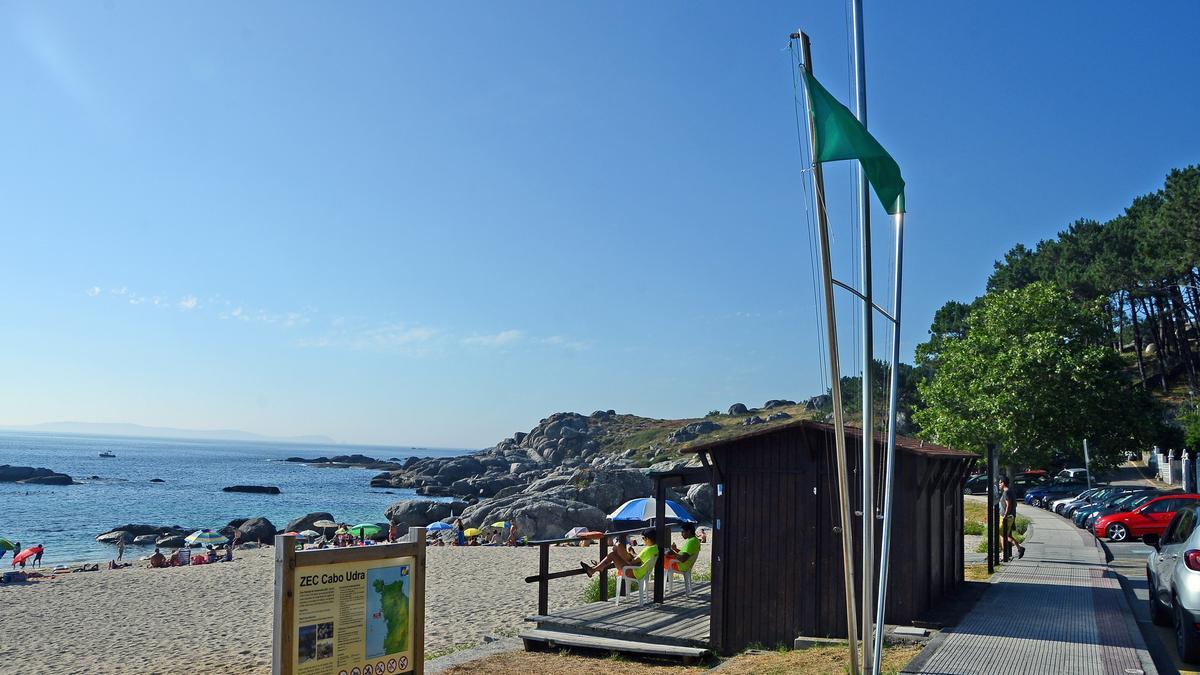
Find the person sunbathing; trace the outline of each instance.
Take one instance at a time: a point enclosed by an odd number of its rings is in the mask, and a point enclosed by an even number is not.
[[[161,552],[158,548],[156,548],[153,555],[149,557],[150,568],[164,568],[168,566],[166,557]]]
[[[659,553],[659,549],[655,542],[656,536],[654,530],[647,530],[642,534],[645,545],[641,552],[635,556],[620,542],[601,562],[589,564],[581,561],[581,565],[590,578],[595,573],[612,568],[617,568],[619,574],[624,574],[624,568],[631,567],[635,568],[631,573],[633,578],[640,579],[644,578],[653,566]]]

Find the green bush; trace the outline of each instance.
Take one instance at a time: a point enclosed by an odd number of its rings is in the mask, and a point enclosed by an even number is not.
[[[984,523],[973,521],[968,521],[964,523],[964,534],[969,535],[985,535],[986,527]]]
[[[711,417],[720,416],[722,413],[718,410],[710,410],[706,415],[706,417]]]

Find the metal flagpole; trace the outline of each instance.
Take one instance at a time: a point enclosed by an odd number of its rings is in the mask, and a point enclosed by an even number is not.
[[[888,567],[891,544],[891,530],[893,510],[893,483],[896,435],[896,421],[898,410],[898,381],[900,349],[902,265],[904,212],[895,214],[895,261],[892,311],[893,330],[891,356],[891,367],[885,464],[883,522],[880,558],[880,570],[876,619],[877,628],[874,637],[874,653],[873,672],[878,673],[880,667],[887,598]]]
[[[860,260],[862,305],[861,312],[863,325],[861,394],[862,414],[862,493],[861,498],[862,520],[862,589],[860,597],[862,605],[861,628],[864,670],[872,667],[875,662],[872,642],[874,554],[875,522],[874,492],[873,393],[872,375],[873,357],[873,322],[872,255],[868,183],[862,164],[857,162],[856,173],[858,182],[857,201],[861,239]],[[863,129],[867,129],[867,106],[865,76],[865,52],[863,32],[862,0],[850,0],[854,54],[856,103],[855,114]]]
[[[843,562],[848,638],[850,653],[850,672],[855,675],[859,674],[858,641],[856,622],[854,564],[852,533],[852,516],[850,507],[848,469],[839,364],[836,318],[833,290],[833,281],[822,165],[817,160],[817,147],[816,130],[810,118],[808,122],[817,215],[827,334],[829,349],[832,403],[833,407],[837,470],[843,555]],[[807,35],[801,32],[797,34],[801,42],[803,66],[807,73],[812,74],[810,43]],[[809,112],[812,108],[811,93],[805,88]]]

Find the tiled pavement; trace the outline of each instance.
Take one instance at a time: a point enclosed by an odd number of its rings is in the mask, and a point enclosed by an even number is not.
[[[1004,564],[984,595],[959,624],[940,633],[904,671],[918,673],[998,675],[1041,673],[1057,675],[1082,674],[1126,674],[1157,673],[1116,576],[1109,570],[1103,550],[1093,537],[1056,515],[1022,504],[1017,512],[1032,519],[1025,558]]]

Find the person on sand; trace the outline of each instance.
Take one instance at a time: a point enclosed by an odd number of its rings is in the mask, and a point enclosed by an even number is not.
[[[33,567],[40,567],[42,558],[44,551],[44,544],[39,543],[35,549],[35,554],[33,562]]]
[[[455,546],[463,546],[467,545],[465,534],[465,527],[461,518],[456,518],[454,524]]]
[[[168,566],[167,559],[157,547],[149,558],[150,568],[164,568]]]
[[[516,520],[511,520],[508,537],[506,543],[507,546],[516,546],[518,541],[518,529]]]
[[[122,561],[125,550],[125,542],[123,538],[118,540],[117,547],[117,554],[116,561]]]
[[[581,565],[590,578],[596,573],[611,568],[616,568],[620,574],[625,567],[634,567],[632,577],[639,580],[645,577],[657,560],[659,549],[655,542],[656,538],[655,531],[651,529],[642,533],[645,545],[641,552],[635,558],[627,548],[619,544],[600,562],[589,564],[581,561]]]
[[[388,543],[394,543],[397,541],[398,531],[398,527],[394,521],[390,521],[388,531],[388,537],[387,539]]]

